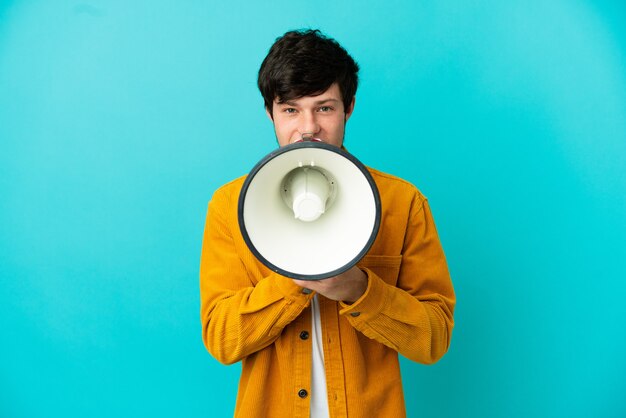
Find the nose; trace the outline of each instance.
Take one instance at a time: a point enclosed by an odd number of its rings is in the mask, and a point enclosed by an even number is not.
[[[316,136],[320,131],[320,125],[315,114],[312,112],[304,112],[300,126],[299,133],[302,138],[307,137]]]

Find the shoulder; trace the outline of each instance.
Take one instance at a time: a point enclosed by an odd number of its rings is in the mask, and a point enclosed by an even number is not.
[[[228,182],[216,189],[213,195],[213,199],[219,197],[230,196],[234,194],[238,194],[242,187],[247,175],[244,175]]]
[[[210,206],[226,209],[236,207],[240,192],[244,182],[247,176],[245,175],[228,182],[224,184],[215,190],[209,203]]]
[[[367,167],[377,186],[382,200],[393,201],[408,201],[417,206],[421,206],[427,199],[414,184],[406,180],[370,167]]]

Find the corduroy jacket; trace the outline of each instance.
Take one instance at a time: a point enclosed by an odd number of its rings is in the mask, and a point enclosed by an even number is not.
[[[369,169],[380,192],[382,213],[380,229],[374,244],[358,265],[368,275],[368,286],[364,296],[350,305],[319,296],[329,411],[332,418],[406,417],[398,353],[414,361],[429,364],[441,358],[449,347],[453,325],[454,292],[444,254],[426,198],[411,183],[373,169]],[[238,197],[245,178],[241,177],[219,188],[209,203],[201,255],[200,278],[202,335],[206,348],[218,361],[227,364],[243,361],[234,417],[308,418],[311,380],[311,338],[306,338],[311,326],[310,300],[315,294],[305,292],[290,279],[273,272],[256,259],[246,245],[239,229],[237,214]]]

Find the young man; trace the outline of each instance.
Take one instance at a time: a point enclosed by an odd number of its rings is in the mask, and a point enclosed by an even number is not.
[[[406,415],[397,353],[415,361],[430,364],[442,357],[449,347],[452,328],[455,297],[445,259],[426,198],[408,182],[369,168],[380,192],[382,212],[380,231],[369,252],[357,265],[339,276],[317,281],[300,281],[277,275],[253,257],[240,232],[237,215],[238,196],[245,178],[236,179],[217,190],[209,204],[202,251],[200,275],[203,340],[210,353],[223,364],[243,361],[235,417],[351,417],[401,417]],[[339,44],[315,30],[288,32],[274,43],[261,66],[258,82],[269,118],[273,123],[280,147],[311,136],[338,147],[343,146],[345,125],[354,110],[358,66]]]

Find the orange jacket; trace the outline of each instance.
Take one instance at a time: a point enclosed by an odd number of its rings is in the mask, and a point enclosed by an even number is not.
[[[402,417],[406,415],[397,353],[420,363],[433,363],[443,356],[450,344],[455,297],[446,262],[427,201],[414,186],[396,177],[369,169],[379,189],[382,209],[381,227],[373,246],[358,265],[368,276],[368,287],[365,294],[351,306],[319,296],[328,400],[331,417]],[[312,341],[302,331],[310,331],[311,323],[310,303],[313,293],[307,294],[290,279],[272,272],[257,260],[246,246],[238,225],[237,204],[244,177],[218,188],[209,204],[202,249],[200,276],[202,332],[206,348],[219,361],[226,364],[242,361],[242,370],[234,417],[256,418],[261,417],[308,418]]]

